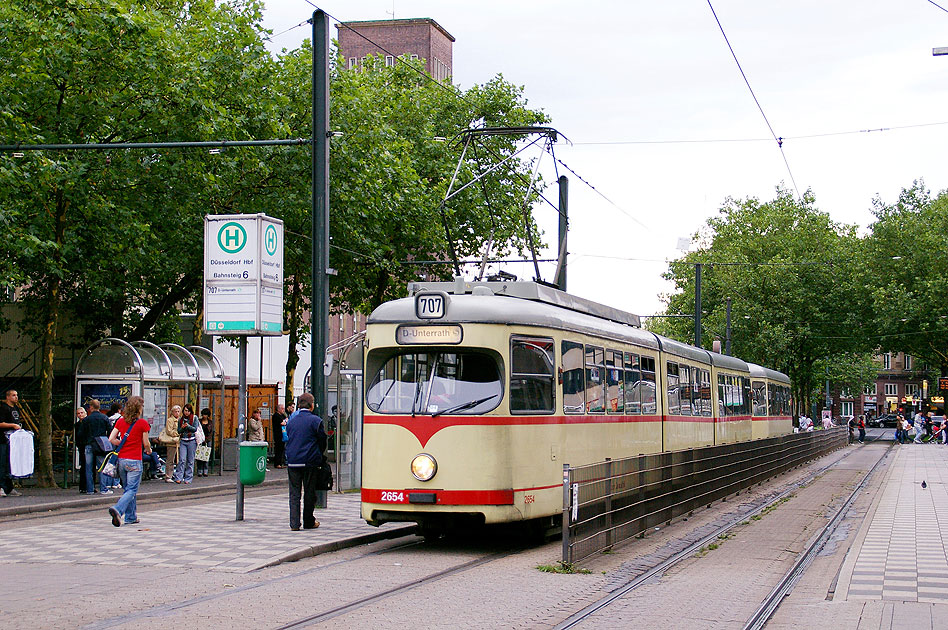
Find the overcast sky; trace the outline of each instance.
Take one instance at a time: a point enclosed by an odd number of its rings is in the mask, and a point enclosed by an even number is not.
[[[570,179],[569,289],[572,293],[643,315],[661,312],[666,260],[679,256],[678,239],[694,234],[728,197],[771,199],[778,184],[813,191],[817,205],[839,222],[868,227],[875,195],[890,203],[919,177],[935,194],[948,186],[948,57],[933,57],[932,48],[948,45],[948,13],[926,0],[712,0],[713,7],[772,128],[784,141],[781,153],[730,52],[706,0],[647,1],[495,1],[327,0],[315,3],[332,16],[331,38],[339,21],[423,17],[431,17],[454,36],[454,82],[465,88],[499,74],[524,88],[531,107],[544,109],[557,129],[574,143],[556,144],[555,155],[598,190],[601,196],[566,171]],[[265,23],[276,35],[311,17],[313,6],[305,0],[268,0]],[[274,37],[273,49],[295,49],[311,32],[308,24]],[[536,207],[535,214],[550,243],[556,239],[556,215],[550,207]],[[533,278],[532,266],[505,265],[524,279]],[[556,181],[549,155],[543,160],[545,180]],[[553,265],[543,265],[544,280],[552,280]]]

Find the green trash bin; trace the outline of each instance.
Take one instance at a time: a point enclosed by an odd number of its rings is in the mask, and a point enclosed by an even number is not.
[[[268,442],[242,441],[239,445],[239,468],[240,482],[244,485],[258,485],[264,481],[267,467],[267,460]]]

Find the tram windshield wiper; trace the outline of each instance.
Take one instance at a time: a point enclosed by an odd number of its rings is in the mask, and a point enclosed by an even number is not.
[[[475,407],[496,397],[500,394],[495,394],[494,394],[478,399],[473,400],[442,410],[432,413],[432,417],[436,417],[443,414],[451,413]]]

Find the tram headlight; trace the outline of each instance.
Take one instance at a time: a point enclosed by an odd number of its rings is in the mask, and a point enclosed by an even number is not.
[[[411,471],[414,477],[420,481],[427,481],[434,477],[437,471],[437,464],[434,458],[430,454],[422,453],[413,458],[411,465]]]

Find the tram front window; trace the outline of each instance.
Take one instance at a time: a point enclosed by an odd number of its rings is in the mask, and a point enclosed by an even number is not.
[[[462,351],[458,352],[423,352],[398,354],[385,361],[377,371],[366,393],[366,403],[371,410],[378,413],[437,416],[444,414],[476,415],[492,410],[500,403],[503,393],[497,360],[486,352]]]

